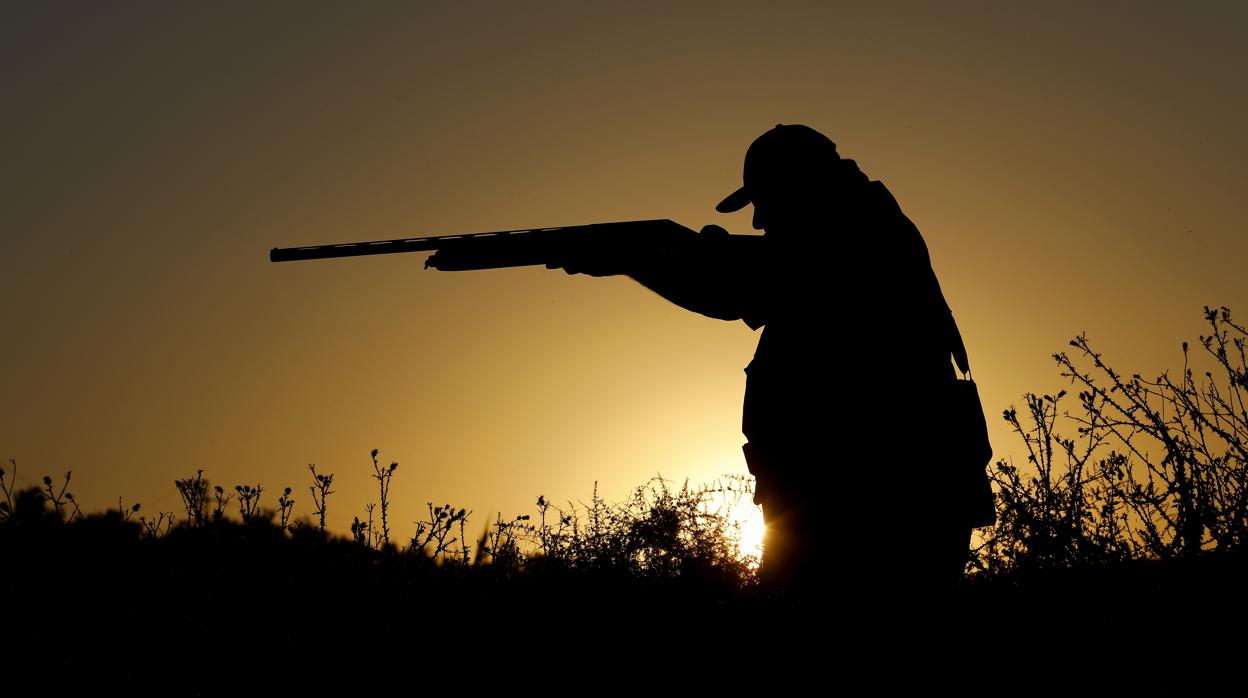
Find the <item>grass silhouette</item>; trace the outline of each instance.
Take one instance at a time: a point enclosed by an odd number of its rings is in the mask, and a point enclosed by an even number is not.
[[[69,489],[70,473],[58,484],[46,476],[39,487],[16,489],[16,461],[0,471],[0,544],[11,633],[40,667],[108,666],[137,677],[119,658],[136,649],[131,642],[68,643],[108,627],[125,636],[157,638],[146,664],[191,653],[202,661],[237,662],[255,652],[305,663],[311,654],[367,659],[380,646],[408,646],[433,665],[441,665],[468,629],[486,629],[488,654],[513,657],[523,645],[535,660],[552,660],[546,652],[603,652],[608,648],[721,646],[743,626],[762,632],[778,623],[811,623],[804,609],[787,607],[758,591],[755,558],[743,553],[737,513],[750,502],[752,480],[733,476],[702,487],[674,486],[656,476],[621,502],[605,502],[595,489],[588,503],[560,507],[538,496],[534,513],[495,519],[474,542],[468,539],[471,511],[430,502],[410,541],[391,541],[389,486],[399,464],[382,465],[371,451],[379,499],[344,537],[324,527],[334,475],[310,467],[313,518],[295,518],[291,487],[283,488],[275,509],[262,506],[262,485],[212,486],[201,472],[175,481],[184,512],[142,513],[140,503],[84,515]],[[1216,626],[1242,631],[1248,531],[1248,368],[1245,331],[1225,308],[1205,310],[1211,333],[1198,339],[1213,367],[1200,381],[1183,344],[1183,374],[1149,379],[1113,371],[1083,336],[1071,342],[1077,353],[1054,355],[1063,375],[1079,392],[1077,409],[1066,409],[1067,393],[1024,396],[1025,410],[1007,409],[1002,416],[1023,442],[1027,462],[998,461],[991,469],[999,522],[978,532],[963,585],[943,610],[976,637],[1008,627],[1063,638],[1071,618],[1111,617],[1119,629],[1136,627],[1154,637],[1208,637]],[[853,608],[858,600],[836,598],[833,592],[822,609]]]

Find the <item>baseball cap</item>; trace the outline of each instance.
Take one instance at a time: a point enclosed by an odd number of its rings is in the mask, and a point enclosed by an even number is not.
[[[840,159],[834,143],[826,136],[807,126],[795,124],[779,124],[760,136],[748,148],[744,161],[743,186],[728,196],[715,207],[721,214],[739,211],[752,201],[752,193],[764,189],[795,184],[826,177],[835,162]]]

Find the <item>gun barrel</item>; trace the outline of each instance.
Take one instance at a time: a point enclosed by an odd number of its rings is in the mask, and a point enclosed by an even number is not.
[[[398,239],[272,249],[269,256],[271,262],[295,261],[410,252],[436,251],[450,241],[493,237],[536,232],[540,230],[561,230],[559,229],[524,230],[504,231],[455,235],[402,238]]]

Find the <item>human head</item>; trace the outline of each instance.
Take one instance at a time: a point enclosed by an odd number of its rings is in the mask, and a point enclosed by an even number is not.
[[[747,149],[743,171],[743,186],[724,199],[716,208],[720,213],[736,212],[751,203],[755,206],[753,228],[763,229],[786,219],[805,216],[817,209],[824,199],[835,176],[839,157],[834,143],[824,135],[806,125],[778,125],[760,136]]]

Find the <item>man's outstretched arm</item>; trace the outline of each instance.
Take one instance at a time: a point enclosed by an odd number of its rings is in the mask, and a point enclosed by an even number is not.
[[[600,276],[626,275],[678,306],[713,318],[725,320],[743,320],[754,330],[764,324],[762,309],[763,288],[761,262],[763,246],[762,237],[731,236],[721,226],[706,226],[688,245],[657,251],[638,250],[636,255],[623,260],[617,254],[589,257],[582,256],[559,263],[547,264],[551,268],[563,268],[567,273]]]
[[[759,254],[762,238],[750,239],[745,245],[740,238],[731,238],[722,227],[711,225],[703,228],[694,243],[681,251],[668,251],[639,260],[634,269],[626,274],[657,294],[682,308],[721,320],[743,320],[753,329],[763,326],[762,303],[763,293]]]
[[[758,304],[758,289],[753,281],[759,270],[750,267],[748,259],[739,246],[734,246],[726,231],[718,226],[706,226],[693,244],[681,251],[667,251],[645,258],[628,275],[643,286],[681,307],[720,320],[741,320],[757,313],[753,310]]]

